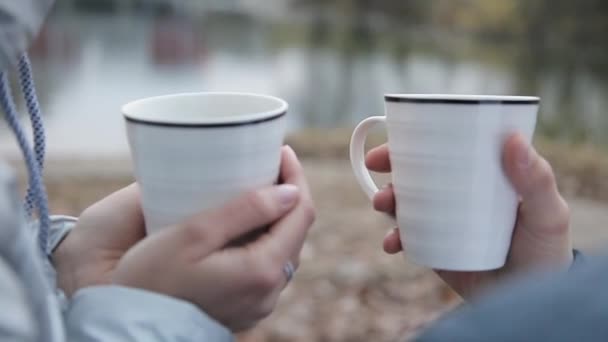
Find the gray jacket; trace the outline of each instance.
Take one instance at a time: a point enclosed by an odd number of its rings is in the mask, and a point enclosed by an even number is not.
[[[53,4],[54,0],[0,0],[0,70],[4,70],[15,64],[19,55],[27,50],[28,46],[38,33],[45,20],[48,13]]]
[[[50,261],[39,253],[34,237],[34,229],[26,224],[21,215],[22,201],[17,198],[14,178],[5,165],[0,164],[0,304],[0,341],[40,342],[96,341],[231,341],[232,337],[229,331],[189,303],[159,294],[116,286],[100,286],[81,289],[69,302],[55,287],[55,274]],[[63,239],[75,222],[74,218],[54,216],[51,230],[50,245],[51,250]]]
[[[5,164],[0,162],[0,341],[40,342],[94,341],[232,341],[232,335],[228,330],[191,304],[174,298],[146,291],[115,286],[100,286],[81,289],[68,301],[55,287],[55,272],[49,260],[40,253],[34,240],[34,224],[25,221],[14,176]],[[52,4],[52,0],[0,0],[0,70],[11,70],[16,63],[18,57],[27,47],[39,30]],[[68,233],[76,221],[74,218],[54,216],[52,222],[49,250],[53,250]]]
[[[608,257],[582,261],[577,255],[573,268],[567,272],[515,280],[498,288],[476,303],[466,306],[435,324],[425,333],[416,340],[419,342],[484,342],[488,341],[499,342],[517,341],[584,342],[604,342],[608,340]]]

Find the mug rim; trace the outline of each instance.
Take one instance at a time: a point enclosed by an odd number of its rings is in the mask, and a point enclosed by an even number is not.
[[[188,92],[184,93],[179,93],[147,97],[131,101],[125,104],[121,107],[121,111],[126,121],[134,123],[156,126],[173,127],[226,127],[248,125],[260,123],[273,120],[283,116],[287,113],[288,105],[286,101],[280,98],[268,95],[243,92]],[[137,114],[135,110],[138,106],[147,105],[154,102],[189,97],[219,96],[250,97],[261,98],[266,100],[273,101],[277,104],[276,108],[271,110],[260,112],[256,112],[225,117],[202,117],[192,121],[178,120],[172,120],[166,117],[152,118],[142,115]]]
[[[395,93],[391,94],[385,94],[385,101],[390,102],[420,103],[437,104],[520,104],[535,105],[540,103],[540,98],[535,96],[521,96],[499,95],[482,95],[460,94],[402,94]]]

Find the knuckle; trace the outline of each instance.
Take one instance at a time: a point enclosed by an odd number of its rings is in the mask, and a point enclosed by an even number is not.
[[[569,206],[564,199],[560,196],[559,200],[560,204],[559,203],[560,208],[555,216],[555,220],[553,229],[559,232],[567,231],[569,229],[571,216],[571,211]]]
[[[557,195],[559,197],[558,204],[555,208],[551,215],[545,218],[544,224],[539,227],[542,231],[547,232],[558,234],[562,234],[568,232],[570,225],[570,218],[571,216],[569,207],[565,201],[561,196]]]
[[[540,162],[538,169],[537,184],[540,187],[544,189],[550,189],[556,187],[556,182],[554,172],[552,167],[546,160],[542,159]]]
[[[283,277],[283,273],[282,266],[278,266],[273,262],[267,262],[262,265],[258,267],[255,273],[254,282],[254,287],[258,290],[263,293],[267,293],[271,292],[279,286],[280,286]]]
[[[312,225],[315,222],[316,218],[316,210],[314,204],[312,200],[305,200],[303,203],[303,208],[304,216],[308,224],[308,225]]]
[[[224,235],[223,230],[219,229],[213,229],[210,227],[197,220],[190,220],[185,222],[182,226],[183,231],[185,232],[185,237],[186,241],[197,243],[201,243],[203,242],[212,244],[218,242],[223,241]]]
[[[255,316],[256,320],[261,320],[268,317],[269,316],[274,312],[276,304],[272,301],[267,300],[258,306]]]
[[[265,197],[261,193],[257,191],[252,191],[254,192],[249,192],[246,196],[246,202],[250,209],[257,215],[262,217],[266,217],[273,216],[273,212],[274,212]]]
[[[183,223],[182,228],[186,234],[186,238],[191,241],[203,241],[208,239],[208,234],[207,230],[202,228],[198,222],[194,220],[190,220]]]

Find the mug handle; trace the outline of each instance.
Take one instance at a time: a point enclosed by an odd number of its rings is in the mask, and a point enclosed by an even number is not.
[[[386,125],[386,116],[372,116],[362,121],[355,129],[352,135],[350,145],[350,155],[351,165],[355,176],[360,186],[370,199],[373,200],[374,195],[379,191],[378,187],[373,180],[368,169],[365,165],[365,142],[371,128],[380,123]]]

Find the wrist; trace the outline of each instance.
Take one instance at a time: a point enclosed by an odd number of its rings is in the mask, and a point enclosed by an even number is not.
[[[51,260],[56,272],[56,277],[57,287],[63,291],[69,298],[78,288],[77,283],[76,270],[76,266],[74,263],[74,257],[71,249],[72,241],[75,237],[73,233],[69,233],[55,249],[51,255]]]

